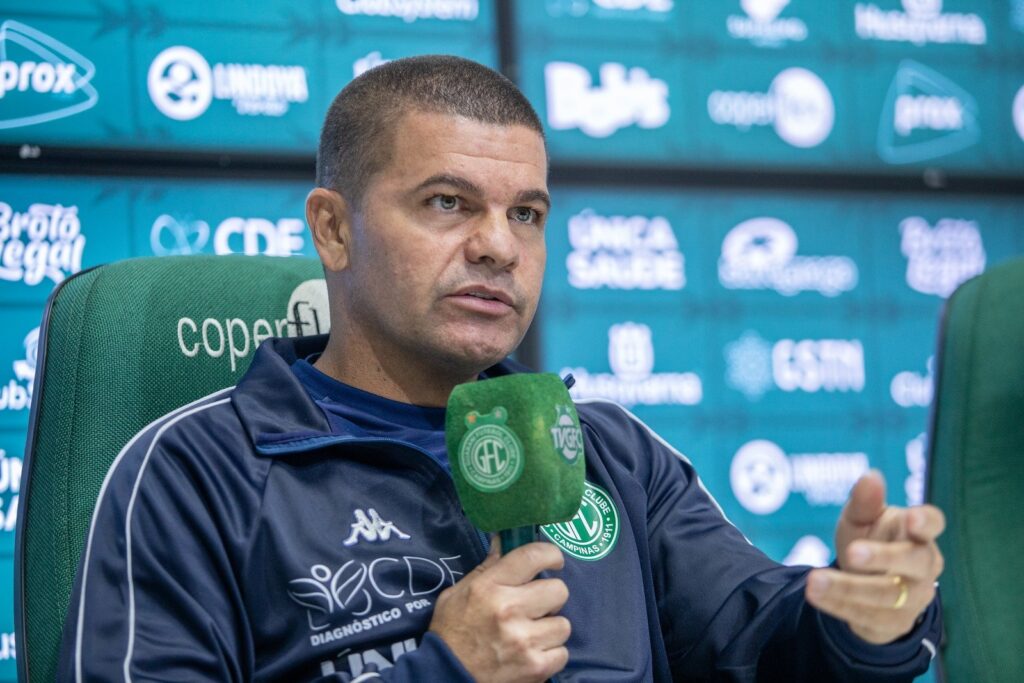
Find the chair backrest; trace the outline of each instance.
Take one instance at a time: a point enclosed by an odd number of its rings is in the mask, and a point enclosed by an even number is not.
[[[318,260],[235,256],[182,256],[128,260],[85,271],[67,280],[50,296],[41,330],[30,428],[23,472],[16,546],[15,596],[19,681],[54,681],[61,632],[80,555],[98,493],[109,466],[125,443],[139,430],[168,411],[236,382],[247,367],[258,342],[269,336],[304,335],[326,332],[329,326],[323,271]]]
[[[959,287],[947,303],[939,339],[938,371],[930,437],[928,499],[946,512],[949,527],[939,542],[947,562],[941,581],[946,635],[941,654],[947,681],[1024,682],[1024,442],[1024,258],[997,267]]]

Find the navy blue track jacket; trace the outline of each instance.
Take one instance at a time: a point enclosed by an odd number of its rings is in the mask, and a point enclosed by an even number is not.
[[[138,434],[118,456],[103,485],[83,555],[65,628],[59,678],[71,681],[469,681],[469,675],[440,638],[427,630],[438,594],[485,559],[484,541],[462,512],[449,474],[423,451],[399,441],[332,433],[326,418],[290,370],[290,363],[323,349],[325,336],[265,341],[241,383],[162,417]],[[937,601],[911,635],[885,647],[860,642],[844,625],[813,610],[802,598],[807,568],[780,566],[755,549],[723,516],[686,460],[619,405],[582,401],[577,405],[585,437],[588,479],[605,533],[594,558],[567,557],[562,576],[571,594],[562,613],[572,621],[569,664],[556,681],[908,681],[926,668],[941,628]],[[582,543],[581,526],[547,530]],[[491,376],[510,371],[505,363],[489,370]]]

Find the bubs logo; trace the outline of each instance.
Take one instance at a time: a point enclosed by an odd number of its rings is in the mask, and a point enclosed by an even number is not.
[[[469,430],[461,441],[458,460],[461,473],[470,485],[480,491],[491,493],[505,490],[518,480],[524,468],[523,447],[515,433],[507,427],[508,411],[499,405],[490,413],[484,415],[472,410],[465,418],[465,423]]]
[[[713,91],[708,98],[707,111],[712,121],[719,125],[730,125],[744,132],[754,127],[773,126],[776,133],[787,144],[799,148],[810,148],[819,145],[829,137],[834,125],[835,109],[831,93],[822,79],[807,69],[793,67],[780,72],[773,80],[767,92],[731,91]]]
[[[584,491],[579,510],[571,520],[561,523],[544,525],[540,527],[541,532],[550,540],[571,556],[577,559],[588,561],[597,561],[608,555],[614,548],[618,539],[620,523],[619,515],[611,495],[605,490],[589,482],[585,482]]]
[[[572,249],[566,260],[569,284],[578,289],[605,288],[631,290],[680,290],[686,285],[685,261],[668,218],[661,216],[603,216],[588,208],[570,218],[568,224],[569,241]]]
[[[34,380],[37,363],[40,328],[36,327],[27,334],[23,341],[25,352],[25,358],[13,361],[14,378],[10,379],[5,386],[0,386],[0,411],[15,411],[26,410],[30,408],[34,385]]]
[[[983,45],[987,42],[986,25],[978,14],[942,12],[942,0],[902,0],[904,11],[885,10],[873,3],[857,3],[854,8],[856,34],[862,39],[895,42],[909,42],[919,47],[929,43],[948,44]]]
[[[577,380],[570,393],[579,398],[603,398],[627,405],[695,405],[700,403],[703,397],[701,378],[694,372],[674,373],[654,373],[655,357],[652,333],[648,325],[632,322],[613,324],[609,329],[608,359],[612,373],[591,373],[585,368],[563,368],[559,374],[563,376],[570,373]]]
[[[98,101],[98,93],[91,83],[96,71],[93,63],[75,50],[52,37],[18,21],[8,20],[0,24],[0,129],[18,128],[69,117],[92,108]]]
[[[205,113],[214,99],[230,101],[238,114],[249,115],[282,116],[288,112],[290,104],[307,102],[308,90],[305,68],[298,66],[228,63],[217,63],[212,68],[207,60],[199,52],[188,46],[176,45],[165,49],[155,57],[148,70],[147,85],[151,101],[162,114],[177,121],[190,121]]]
[[[611,62],[602,64],[599,70],[599,86],[593,86],[590,72],[583,66],[568,62],[549,62],[544,68],[545,78],[548,123],[555,130],[580,129],[585,135],[596,138],[606,138],[622,128],[635,125],[643,129],[655,129],[664,126],[670,118],[669,91],[666,81],[651,77],[646,69],[639,67],[628,68],[623,64]]]
[[[747,16],[731,15],[727,17],[726,26],[729,33],[733,38],[745,40],[758,47],[779,48],[790,42],[802,42],[807,38],[808,32],[807,25],[799,18],[779,18],[779,14],[790,4],[790,0],[741,0],[740,5]]]
[[[735,496],[744,508],[757,515],[767,515],[778,511],[788,500],[792,492],[801,493],[811,506],[842,505],[856,481],[869,469],[868,456],[862,452],[839,453],[835,452],[795,454],[788,455],[773,441],[758,439],[746,443],[737,450],[730,467],[730,483]]]
[[[924,294],[931,294],[946,298],[963,282],[983,272],[986,264],[986,255],[977,221],[955,218],[941,218],[933,227],[921,216],[911,216],[902,220],[899,226],[901,251],[907,259],[906,281],[911,288]]]
[[[213,252],[218,255],[238,253],[249,255],[291,256],[300,254],[304,246],[305,223],[299,218],[282,218],[275,221],[264,218],[230,217],[224,220],[213,231],[206,221],[188,216],[161,214],[152,224],[150,234],[150,245],[155,256],[201,253],[213,236]]]
[[[23,212],[15,212],[7,202],[0,202],[0,280],[20,282],[30,286],[38,285],[47,277],[53,284],[59,284],[67,277],[81,270],[86,238],[81,232],[81,227],[77,206],[68,206],[33,203]]]
[[[968,92],[940,73],[912,60],[904,60],[900,65],[889,89],[882,109],[877,142],[878,155],[887,163],[894,164],[915,163],[948,155],[970,147],[977,143],[981,136],[978,104]]]
[[[805,291],[816,291],[826,296],[833,297],[853,289],[858,283],[858,270],[854,260],[844,256],[797,256],[798,238],[792,227],[780,219],[771,217],[758,217],[744,221],[732,228],[723,240],[718,267],[720,283],[728,289],[772,289],[786,297]]]

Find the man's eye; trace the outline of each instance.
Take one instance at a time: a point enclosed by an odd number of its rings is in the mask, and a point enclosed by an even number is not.
[[[458,197],[451,195],[437,195],[430,200],[436,207],[446,211],[453,211],[459,207],[459,201]]]
[[[517,207],[512,210],[512,216],[517,222],[530,223],[538,221],[539,215],[537,211],[528,207]]]

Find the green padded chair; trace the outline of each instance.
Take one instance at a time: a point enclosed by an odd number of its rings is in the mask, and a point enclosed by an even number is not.
[[[248,366],[257,342],[268,336],[307,335],[329,330],[323,270],[315,259],[231,256],[182,256],[129,260],[91,269],[66,280],[50,297],[42,326],[30,427],[24,465],[16,543],[15,602],[19,681],[54,681],[61,633],[77,566],[100,487],[113,459],[134,434],[164,413],[235,383]]]
[[[949,527],[939,542],[947,563],[941,582],[946,634],[941,651],[941,670],[949,683],[1019,683],[1024,680],[1024,258],[994,268],[956,289],[947,304],[939,336],[938,372],[931,428],[928,499],[945,511]]]

